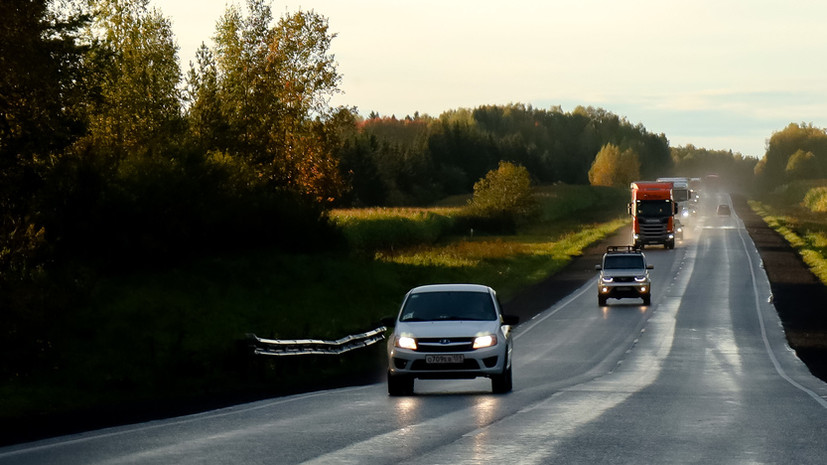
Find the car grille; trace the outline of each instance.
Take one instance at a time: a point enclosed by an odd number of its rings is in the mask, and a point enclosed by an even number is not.
[[[462,338],[423,338],[417,339],[417,352],[430,353],[436,353],[467,352],[473,350],[473,338],[467,337]]]
[[[411,365],[410,370],[414,371],[435,370],[475,370],[480,368],[479,363],[473,359],[465,359],[464,363],[444,364],[429,364],[424,360],[415,360]]]
[[[632,282],[634,281],[634,277],[614,277],[613,280],[614,282],[619,283],[625,283]]]

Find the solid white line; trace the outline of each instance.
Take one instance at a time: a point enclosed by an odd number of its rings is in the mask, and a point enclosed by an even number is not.
[[[753,262],[747,245],[744,236],[745,227],[738,229],[741,241],[748,259],[754,292],[754,304],[756,313],[758,317],[761,333],[765,348],[777,373],[791,385],[807,394],[819,403],[823,408],[827,408],[827,401],[815,392],[805,387],[788,376],[781,366],[773,351],[767,335],[766,327],[760,306],[759,294],[757,280]]]

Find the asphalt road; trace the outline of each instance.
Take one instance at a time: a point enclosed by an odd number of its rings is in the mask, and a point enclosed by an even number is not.
[[[646,248],[647,257],[654,265],[652,306],[642,306],[639,300],[609,300],[609,307],[598,307],[594,280],[589,281],[515,329],[514,391],[506,395],[491,395],[489,380],[455,381],[416,381],[414,397],[387,397],[385,384],[338,389],[257,402],[189,416],[77,434],[0,449],[0,464],[62,464],[313,463],[428,464],[527,463],[606,463],[827,464],[827,384],[813,376],[789,348],[770,297],[772,290],[755,247],[739,218],[708,215],[711,208],[729,198],[713,199],[676,249]]]

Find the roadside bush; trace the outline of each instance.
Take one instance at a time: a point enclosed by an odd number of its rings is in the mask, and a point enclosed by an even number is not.
[[[476,217],[484,228],[487,223],[489,227],[497,225],[512,228],[517,224],[528,220],[537,215],[538,206],[533,194],[531,178],[526,168],[507,162],[500,162],[498,169],[490,171],[484,178],[475,183],[473,196],[469,203],[468,209],[471,217]]]
[[[827,212],[827,187],[817,187],[809,190],[806,194],[803,201],[804,206],[814,212]]]

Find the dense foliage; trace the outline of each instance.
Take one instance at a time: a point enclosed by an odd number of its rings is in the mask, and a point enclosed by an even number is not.
[[[755,168],[756,180],[765,191],[769,191],[782,184],[799,180],[818,179],[827,177],[827,130],[815,127],[811,124],[801,124],[791,123],[784,129],[774,133],[767,143],[767,149],[764,157],[760,160]]]

